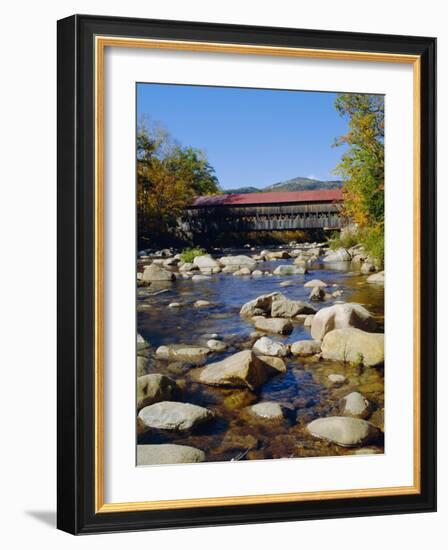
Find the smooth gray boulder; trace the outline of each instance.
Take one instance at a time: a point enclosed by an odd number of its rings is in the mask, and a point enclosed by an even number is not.
[[[145,426],[152,428],[171,431],[188,431],[210,420],[214,417],[214,413],[210,410],[193,404],[170,401],[162,401],[143,408],[140,411],[138,416]]]
[[[324,264],[325,263],[330,263],[347,262],[351,261],[351,256],[348,251],[344,248],[340,248],[334,251],[328,251],[328,252],[323,259]]]
[[[346,303],[342,304],[336,304],[332,306],[323,308],[316,313],[312,321],[311,330],[311,334],[314,339],[322,340],[327,333],[335,329],[341,329],[353,327],[368,331],[372,331],[376,329],[376,323],[373,317],[368,310],[359,304],[355,303]]]
[[[320,353],[321,349],[321,342],[317,340],[300,340],[291,344],[291,353],[296,356],[308,356]]]
[[[149,445],[137,445],[137,466],[164,464],[195,463],[202,462],[205,460],[205,454],[203,451],[190,446],[173,444],[153,444]]]
[[[307,431],[312,435],[320,439],[324,439],[344,447],[354,447],[368,444],[377,440],[380,436],[381,432],[377,427],[363,419],[339,416],[316,419],[307,425]]]
[[[212,270],[214,268],[220,268],[220,264],[214,259],[209,255],[203,255],[201,256],[196,256],[193,261],[193,264],[202,270],[204,269],[208,269]]]
[[[385,275],[384,271],[381,271],[373,274],[366,278],[368,283],[379,284],[384,284],[385,280]]]
[[[264,355],[279,357],[285,357],[288,353],[288,347],[281,343],[273,340],[265,336],[263,336],[254,343],[253,347],[253,351],[259,354]]]
[[[354,328],[348,328],[346,329],[336,329],[326,334],[322,342],[322,358],[360,364],[367,366],[381,366],[384,362],[384,334],[367,332]]]
[[[142,277],[142,281],[148,282],[163,281],[173,281],[176,279],[175,274],[154,263],[145,267]]]
[[[216,352],[221,352],[227,349],[228,345],[224,342],[213,338],[207,341],[206,344],[209,349]]]
[[[235,256],[225,256],[218,259],[219,264],[225,268],[230,267],[235,271],[242,268],[246,267],[250,269],[251,271],[255,269],[256,265],[256,261],[248,256],[242,255]]]
[[[288,319],[277,317],[279,318],[267,318],[259,316],[252,317],[252,319],[255,325],[255,328],[260,331],[278,334],[289,334],[293,331],[293,326],[290,320]]]
[[[244,350],[228,357],[221,361],[213,363],[202,368],[199,372],[194,374],[196,381],[213,386],[226,386],[231,387],[255,389],[262,385],[267,379],[269,375],[273,374],[273,369],[259,358],[250,350]]]
[[[173,345],[168,345],[160,346],[156,351],[156,358],[180,361],[188,361],[194,363],[201,363],[205,361],[211,350],[207,347],[203,346],[177,344]]]

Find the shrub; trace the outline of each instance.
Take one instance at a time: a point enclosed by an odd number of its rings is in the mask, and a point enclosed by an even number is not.
[[[206,252],[205,250],[199,247],[196,247],[192,248],[187,248],[182,251],[180,255],[182,261],[186,263],[192,263],[195,257],[204,255]]]

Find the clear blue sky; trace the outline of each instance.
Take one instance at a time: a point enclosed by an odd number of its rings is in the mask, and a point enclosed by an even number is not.
[[[339,116],[334,107],[335,94],[326,92],[310,92],[154,84],[137,84],[137,118],[146,115],[154,122],[159,122],[180,144],[196,147],[205,151],[223,189],[247,186],[262,187],[298,176],[327,180],[338,178],[331,172],[340,159],[342,148],[332,148],[334,138],[346,132],[348,122]]]

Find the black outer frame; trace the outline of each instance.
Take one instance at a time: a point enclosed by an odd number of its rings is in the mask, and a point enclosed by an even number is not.
[[[57,412],[58,417],[57,524],[59,529],[75,534],[218,525],[239,524],[436,511],[436,145],[436,38],[261,27],[78,15],[58,21],[58,170],[58,389]],[[316,501],[223,506],[169,510],[103,513],[94,513],[94,183],[94,35],[199,41],[420,55],[421,61],[421,384],[421,494],[415,495],[353,498]]]

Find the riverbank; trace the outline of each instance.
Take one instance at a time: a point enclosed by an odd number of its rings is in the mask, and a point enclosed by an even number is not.
[[[384,317],[382,273],[361,272],[362,262],[356,261],[356,250],[329,251],[325,245],[314,243],[292,245],[263,250],[257,247],[212,252],[184,265],[174,250],[159,251],[155,254],[140,253],[138,263],[137,322],[139,336],[137,364],[139,464],[319,456],[383,452],[384,372],[384,344],[382,340]]]

